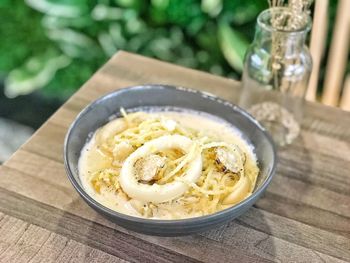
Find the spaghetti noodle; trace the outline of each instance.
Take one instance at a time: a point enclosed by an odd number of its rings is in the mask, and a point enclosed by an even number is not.
[[[141,217],[157,219],[178,219],[205,215],[213,213],[234,205],[241,201],[251,194],[254,188],[259,171],[252,149],[233,129],[224,124],[196,114],[173,112],[165,112],[151,113],[139,112],[127,114],[122,108],[122,118],[115,119],[96,131],[92,139],[85,147],[82,152],[79,163],[79,173],[84,186],[88,193],[98,201],[106,206],[119,212]],[[201,121],[203,125],[197,125],[196,120]]]

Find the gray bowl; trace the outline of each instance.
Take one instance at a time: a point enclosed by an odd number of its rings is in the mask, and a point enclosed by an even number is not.
[[[210,94],[184,88],[161,85],[146,85],[121,89],[104,96],[87,106],[77,117],[70,127],[65,139],[64,150],[64,161],[69,180],[84,200],[95,210],[117,224],[130,230],[146,234],[164,236],[172,236],[187,235],[210,229],[230,221],[243,213],[252,206],[265,190],[275,173],[276,159],[276,152],[272,140],[263,127],[252,117],[240,108]],[[85,192],[78,174],[78,160],[82,149],[92,132],[108,122],[110,116],[118,113],[121,106],[127,110],[140,107],[155,106],[165,106],[185,108],[209,113],[220,117],[231,123],[241,131],[245,139],[254,145],[260,170],[256,187],[252,195],[232,207],[207,216],[178,220],[155,220],[139,218],[116,212],[100,204]]]

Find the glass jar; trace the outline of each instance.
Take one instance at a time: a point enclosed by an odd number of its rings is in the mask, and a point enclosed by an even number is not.
[[[242,91],[239,104],[249,112],[268,129],[276,143],[280,145],[285,145],[290,143],[298,136],[300,129],[300,124],[302,117],[302,106],[312,67],[312,61],[310,53],[305,44],[307,34],[310,29],[311,21],[310,16],[306,14],[300,14],[300,19],[304,19],[304,23],[299,23],[299,26],[292,23],[295,16],[290,9],[283,7],[267,9],[258,16],[255,37],[245,56],[244,67],[242,81]],[[292,24],[288,26],[280,25],[278,23]]]

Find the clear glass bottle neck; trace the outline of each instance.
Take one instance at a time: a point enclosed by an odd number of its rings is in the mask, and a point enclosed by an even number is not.
[[[277,49],[280,54],[283,53],[283,56],[291,56],[299,54],[303,49],[306,39],[307,31],[290,32],[280,31],[275,31],[269,30],[258,25],[257,26],[254,41],[254,45],[264,49],[270,53],[274,53]]]
[[[311,26],[311,19],[308,14],[304,13],[297,15],[288,8],[284,7],[274,7],[266,10],[260,14],[257,20],[257,27],[254,41],[254,45],[265,50],[273,55],[284,56],[291,56],[296,55],[303,50],[307,34]]]

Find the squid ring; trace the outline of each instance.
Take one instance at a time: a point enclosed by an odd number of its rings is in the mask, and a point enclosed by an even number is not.
[[[224,205],[229,204],[235,204],[241,201],[246,198],[248,194],[249,196],[250,190],[249,191],[251,184],[249,179],[245,174],[243,177],[242,175],[237,183],[234,187],[232,191],[222,202]]]
[[[161,185],[156,183],[152,184],[154,185],[143,184],[138,181],[135,175],[135,162],[140,159],[152,153],[152,149],[163,150],[175,148],[180,149],[187,154],[194,142],[190,139],[184,136],[178,135],[166,135],[153,140],[146,143],[131,154],[125,161],[122,167],[120,175],[119,182],[123,190],[131,197],[141,201],[147,202],[160,203],[169,201],[179,197],[188,189],[188,185],[179,181],[175,181]],[[184,180],[195,183],[200,176],[202,171],[202,161],[201,154],[199,154],[188,164],[188,168],[183,177]]]

